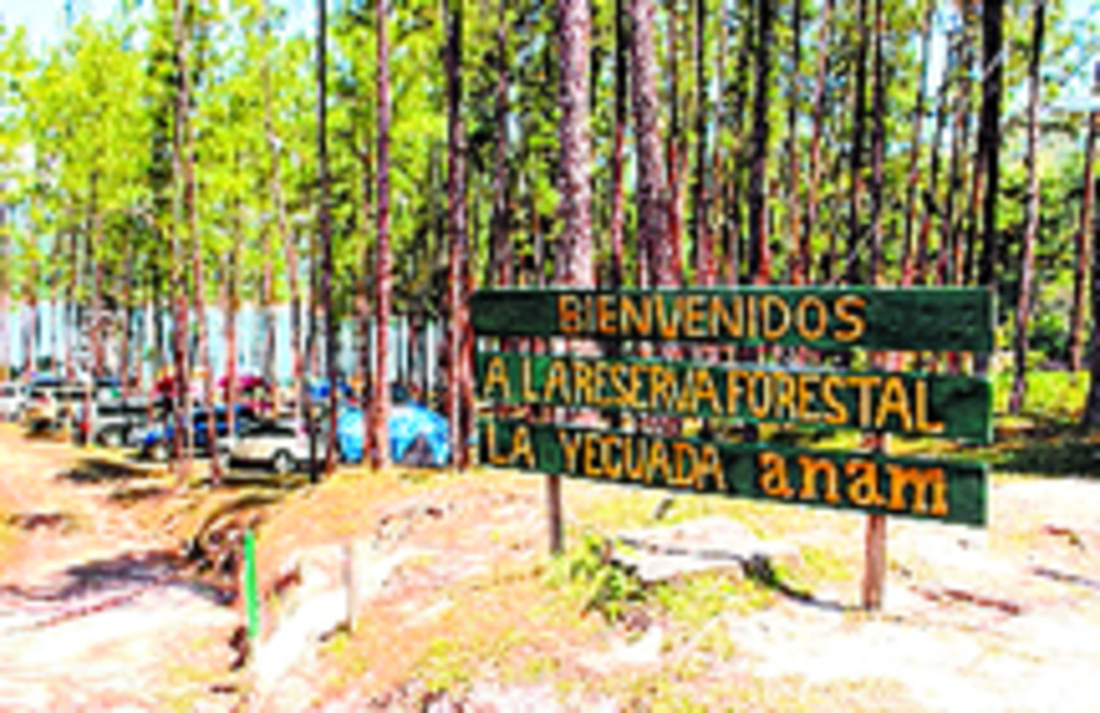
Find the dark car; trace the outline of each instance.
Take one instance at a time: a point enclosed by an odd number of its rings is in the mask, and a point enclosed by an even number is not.
[[[231,439],[244,431],[255,427],[259,420],[255,412],[243,405],[237,405],[234,410],[234,428],[231,434],[228,422],[228,410],[223,406],[216,406],[213,412],[216,444],[210,444],[209,439],[208,428],[210,413],[205,410],[194,411],[191,418],[195,452],[209,456],[216,451],[220,454],[227,453]],[[170,452],[175,432],[175,425],[170,418],[166,424],[149,429],[139,437],[140,457],[156,461],[166,461]]]
[[[73,421],[73,435],[76,442],[83,445],[93,443],[113,448],[133,444],[136,436],[147,426],[149,417],[149,401],[142,396],[128,399],[118,399],[103,401],[92,401],[90,417],[85,414],[85,407],[81,403],[76,409]]]

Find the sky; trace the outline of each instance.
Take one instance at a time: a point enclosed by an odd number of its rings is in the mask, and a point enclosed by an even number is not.
[[[37,48],[59,41],[64,33],[67,5],[72,6],[75,17],[89,12],[95,18],[106,18],[121,5],[121,0],[0,0],[0,22],[10,26],[21,25],[27,27],[32,44]],[[1065,97],[1058,102],[1058,106],[1079,110],[1090,104],[1088,87],[1091,81],[1091,67],[1100,60],[1100,50],[1090,58],[1082,58],[1077,70],[1067,83]],[[288,0],[290,27],[295,29],[311,27],[314,21],[314,0]],[[1074,21],[1093,16],[1100,21],[1100,0],[1065,0],[1068,20]],[[937,77],[943,66],[943,41],[940,35],[933,50],[933,62],[931,68],[930,86],[937,86]],[[1097,43],[1097,38],[1081,36],[1081,44]],[[348,0],[330,0],[330,8],[341,5]]]

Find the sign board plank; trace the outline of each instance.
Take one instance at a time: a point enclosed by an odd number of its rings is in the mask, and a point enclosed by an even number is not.
[[[832,371],[815,368],[781,368],[771,365],[712,365],[644,359],[620,358],[603,359],[479,351],[474,359],[478,398],[508,404],[540,404],[689,417],[729,418],[756,423],[808,423],[863,430],[990,442],[992,438],[992,393],[987,379],[936,374]]]
[[[523,470],[627,485],[725,495],[809,506],[818,506],[984,527],[987,519],[987,465],[951,461],[888,457],[882,454],[786,448],[768,444],[731,444],[689,439],[676,439],[551,424],[528,424],[516,421],[484,421],[479,424],[479,448],[482,463],[490,467]]]
[[[803,346],[820,349],[855,349],[991,352],[995,313],[992,294],[987,289],[956,287],[916,288],[749,286],[736,288],[712,288],[661,290],[496,289],[475,292],[470,299],[474,332],[483,335],[514,336],[559,336],[627,341],[675,341],[757,345]]]

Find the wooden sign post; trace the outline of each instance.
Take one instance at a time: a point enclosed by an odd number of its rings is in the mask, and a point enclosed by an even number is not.
[[[886,515],[979,526],[986,524],[987,466],[959,461],[890,457],[885,448],[887,433],[986,442],[992,439],[992,394],[988,380],[962,376],[881,370],[851,371],[773,364],[712,364],[634,358],[487,352],[474,356],[478,398],[501,404],[527,404],[664,416],[727,419],[745,423],[800,423],[873,432],[865,450],[852,452],[800,449],[766,443],[728,443],[578,427],[573,425],[492,419],[479,423],[479,447],[482,464],[562,476],[867,512],[868,516],[863,602],[868,609],[881,607],[886,567]],[[611,341],[652,341],[800,347],[826,350],[991,351],[994,309],[988,290],[963,288],[834,288],[780,286],[665,291],[531,290],[484,290],[471,296],[474,332],[486,336],[552,336]],[[552,542],[561,546],[560,520],[551,526]]]

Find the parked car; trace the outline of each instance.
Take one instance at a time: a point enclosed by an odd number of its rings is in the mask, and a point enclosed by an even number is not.
[[[28,390],[24,384],[13,383],[0,383],[0,421],[19,421],[27,402]]]
[[[391,409],[388,425],[391,457],[395,462],[418,467],[443,467],[450,461],[451,449],[447,421],[440,415],[418,404],[399,404]],[[339,414],[337,425],[337,441],[342,459],[348,462],[360,462],[363,458],[363,413],[361,409],[346,406]]]
[[[36,379],[30,383],[26,406],[23,411],[23,422],[30,432],[53,431],[59,429],[70,422],[74,409],[89,396],[89,385],[65,381],[55,378],[48,377]]]
[[[234,429],[232,435],[229,429],[226,406],[217,406],[214,410],[216,444],[210,444],[208,434],[209,412],[200,409],[193,412],[191,417],[195,452],[204,455],[227,453],[233,439],[237,434],[255,427],[259,420],[251,410],[244,406],[238,405],[234,411]],[[169,418],[166,423],[149,429],[139,436],[139,457],[160,462],[167,460],[171,450],[176,425]]]
[[[284,475],[307,465],[310,457],[310,445],[308,431],[296,422],[287,420],[263,421],[239,434],[230,447],[229,460],[230,467],[243,466],[261,466],[270,468],[280,475]]]
[[[85,413],[85,407],[81,403],[75,410],[73,421],[73,439],[80,444],[94,443],[108,447],[117,448],[127,445],[136,445],[135,437],[148,425],[149,407],[148,400],[143,397],[134,397],[129,399],[118,399],[107,401],[92,401],[90,418]]]

